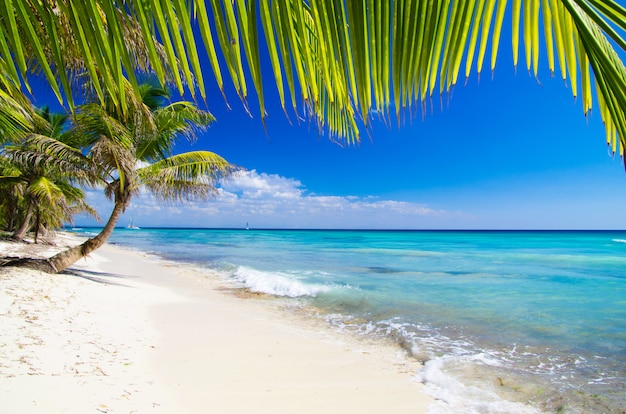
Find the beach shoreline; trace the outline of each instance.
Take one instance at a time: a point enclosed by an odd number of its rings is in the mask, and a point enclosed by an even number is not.
[[[230,413],[253,412],[364,412],[425,413],[433,400],[424,393],[418,379],[419,363],[406,358],[398,347],[377,346],[337,333],[279,309],[273,300],[248,300],[233,294],[216,279],[185,266],[157,260],[117,246],[106,245],[62,275],[49,275],[26,269],[4,268],[0,271],[0,396],[7,412],[127,413],[156,412],[217,412]],[[0,248],[3,255],[14,255],[18,245],[1,241]],[[77,236],[61,233],[55,240],[61,245],[78,241]],[[50,254],[56,249],[45,247],[43,254]]]

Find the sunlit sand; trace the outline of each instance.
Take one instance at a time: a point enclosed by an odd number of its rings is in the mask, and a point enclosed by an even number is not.
[[[420,368],[416,362],[408,362],[392,347],[371,346],[292,317],[274,306],[272,301],[246,300],[223,289],[219,282],[189,268],[174,266],[108,244],[63,274],[51,275],[24,269],[0,268],[0,398],[4,413],[84,413],[88,412],[121,413],[164,412],[213,413],[338,413],[425,412],[432,400],[422,392],[416,376]],[[50,254],[59,248],[0,242],[0,255]],[[73,236],[61,235],[54,242],[60,246],[73,242]]]

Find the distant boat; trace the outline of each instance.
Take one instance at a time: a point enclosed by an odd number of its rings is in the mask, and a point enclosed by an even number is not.
[[[247,221],[246,226],[246,230],[249,230],[249,225]]]
[[[130,229],[136,230],[141,228],[135,225],[134,226],[134,222],[132,218],[131,219],[131,220],[127,227],[125,228]]]

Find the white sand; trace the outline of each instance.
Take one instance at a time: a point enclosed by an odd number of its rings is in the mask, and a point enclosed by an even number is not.
[[[108,244],[70,269],[73,274],[49,275],[26,269],[0,268],[0,413],[406,413],[425,413],[431,401],[414,378],[420,365],[405,360],[397,348],[363,343],[302,321],[276,309],[276,302],[260,299],[242,299],[220,288],[219,282],[192,269],[169,265]],[[0,255],[16,255],[23,246],[0,241]],[[56,239],[60,244],[70,242],[71,238]]]

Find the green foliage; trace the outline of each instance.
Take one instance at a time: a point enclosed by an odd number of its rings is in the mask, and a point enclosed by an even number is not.
[[[65,131],[69,117],[63,114],[52,114],[45,108],[41,110],[27,109],[32,115],[32,125],[30,129],[21,129],[21,138],[5,145],[0,153],[0,192],[3,196],[0,202],[4,228],[11,230],[17,229],[14,237],[21,238],[34,224],[37,234],[40,230],[58,228],[66,222],[72,220],[74,213],[85,212],[97,216],[92,208],[87,205],[83,191],[75,185],[88,185],[97,179],[90,173],[91,163],[81,152],[80,148],[72,146],[73,138]],[[37,219],[32,223],[33,213]]]
[[[74,123],[71,132],[86,137],[87,156],[93,163],[105,186],[105,194],[116,202],[128,204],[132,196],[143,186],[160,198],[177,200],[193,198],[206,199],[216,192],[215,187],[220,179],[234,172],[236,168],[217,155],[209,152],[196,152],[173,155],[173,147],[176,141],[182,138],[193,141],[197,131],[207,128],[214,119],[210,113],[199,109],[189,101],[166,103],[167,94],[163,89],[147,85],[139,85],[140,95],[133,102],[133,111],[126,114],[107,102],[104,106],[92,103],[79,106],[73,119]],[[138,168],[141,163],[149,166]]]
[[[528,70],[536,74],[541,63],[567,80],[574,96],[580,96],[585,115],[593,108],[594,95],[606,128],[606,138],[613,151],[622,151],[626,138],[626,71],[618,53],[625,52],[626,9],[615,0],[397,0],[391,1],[355,0],[187,0],[5,0],[0,7],[0,87],[12,98],[18,84],[27,87],[29,70],[44,75],[61,102],[66,99],[73,108],[72,80],[82,80],[102,105],[112,105],[125,115],[133,113],[128,88],[140,95],[137,73],[155,74],[161,85],[173,84],[181,95],[186,92],[206,98],[205,81],[197,49],[201,38],[209,60],[210,72],[220,89],[224,91],[224,67],[244,105],[255,90],[261,118],[265,118],[264,75],[261,69],[261,54],[269,56],[272,78],[285,111],[289,97],[294,111],[304,113],[332,136],[351,143],[359,140],[358,118],[367,126],[373,116],[387,117],[423,103],[434,94],[449,92],[463,70],[465,77],[482,72],[489,51],[489,69],[494,70],[500,50],[500,34],[510,26],[514,61],[516,65],[523,45],[523,59]],[[266,51],[260,51],[260,35],[265,37]]]
[[[46,108],[32,111],[32,125],[29,130],[17,125],[22,131],[21,139],[4,145],[0,153],[0,184],[2,224],[5,228],[18,229],[17,233],[21,238],[29,228],[57,228],[80,212],[97,216],[94,209],[87,205],[82,187],[104,186],[106,194],[125,208],[135,193],[143,186],[160,198],[166,200],[206,199],[215,194],[217,182],[238,169],[215,154],[204,151],[173,155],[173,146],[178,139],[194,140],[196,131],[206,128],[214,119],[210,113],[197,109],[192,103],[184,101],[168,103],[165,90],[141,84],[139,96],[129,96],[127,102],[134,111],[125,113],[113,105],[85,104],[77,107],[74,115],[53,114]]]
[[[217,193],[216,184],[222,179],[236,171],[236,167],[228,163],[222,158],[213,153],[204,151],[189,152],[164,158],[153,164],[138,170],[139,181],[152,193],[165,200],[176,200],[205,199]]]

